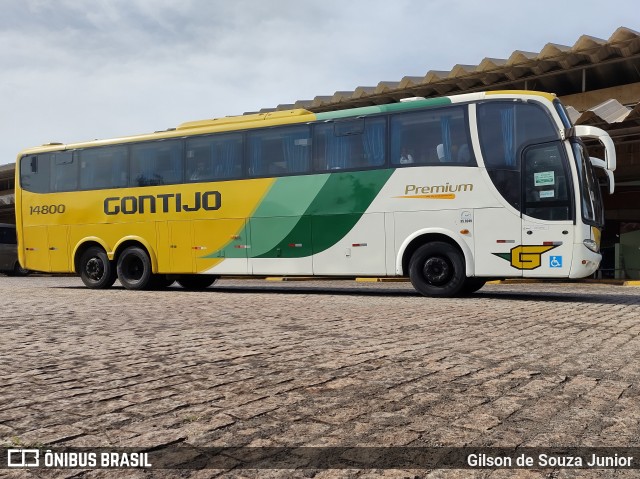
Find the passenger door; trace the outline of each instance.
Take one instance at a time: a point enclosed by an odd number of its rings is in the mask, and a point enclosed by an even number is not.
[[[169,237],[169,246],[170,268],[170,273],[194,273],[194,265],[192,249],[192,234],[190,221],[168,221]]]
[[[571,175],[564,146],[560,141],[529,146],[522,153],[523,200],[522,217],[523,277],[569,277],[573,250],[574,220],[573,196],[571,188]]]

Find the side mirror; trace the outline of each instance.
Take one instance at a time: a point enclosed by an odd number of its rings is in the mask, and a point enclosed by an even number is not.
[[[595,167],[604,170],[607,176],[607,182],[608,186],[609,194],[613,194],[615,189],[615,183],[614,176],[612,171],[606,168],[606,162],[600,158],[590,157],[591,164]]]
[[[590,138],[595,139],[601,142],[605,149],[605,157],[604,161],[606,166],[605,169],[613,172],[616,168],[616,154],[613,141],[606,131],[596,127],[583,125],[577,125],[570,129],[570,133],[581,138]]]

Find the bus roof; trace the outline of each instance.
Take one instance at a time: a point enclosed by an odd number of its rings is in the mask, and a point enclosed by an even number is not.
[[[534,96],[543,97],[551,102],[556,98],[555,94],[524,90],[502,90],[495,91],[472,93],[431,98],[415,98],[397,103],[378,105],[316,113],[303,109],[298,109],[225,117],[221,118],[186,122],[167,130],[137,135],[108,139],[65,144],[61,143],[51,143],[36,147],[26,149],[19,153],[19,157],[24,155],[91,147],[174,138],[179,138],[190,135],[242,130],[272,126],[334,120],[352,117],[387,113],[442,106],[454,103],[460,103],[483,100],[488,96],[504,97],[523,96]]]

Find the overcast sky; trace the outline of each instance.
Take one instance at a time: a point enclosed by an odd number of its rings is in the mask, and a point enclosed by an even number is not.
[[[54,141],[71,142],[149,132],[172,127],[186,121],[234,115],[363,86],[375,86],[380,81],[399,81],[404,75],[421,76],[430,70],[450,70],[456,64],[478,64],[484,57],[507,58],[514,50],[539,51],[549,42],[572,46],[582,34],[608,39],[619,26],[640,30],[637,1],[576,1],[539,0],[525,3],[514,0],[386,0],[0,0],[0,164],[12,163],[20,149]]]

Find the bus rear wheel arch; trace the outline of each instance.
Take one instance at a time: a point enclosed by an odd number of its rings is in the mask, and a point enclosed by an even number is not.
[[[151,285],[153,276],[151,260],[146,250],[138,246],[128,246],[118,255],[117,264],[117,276],[119,281],[126,289],[135,290],[141,290],[146,289]]]
[[[409,274],[412,284],[416,290],[425,296],[436,297],[453,297],[462,293],[466,282],[465,265],[464,257],[460,249],[446,242],[434,241],[422,245],[415,250],[411,256],[409,263]]]
[[[107,254],[101,246],[89,246],[80,254],[77,266],[77,271],[79,271],[82,281],[88,288],[95,289],[106,289],[112,286],[116,279],[116,271],[113,262],[109,261]]]

